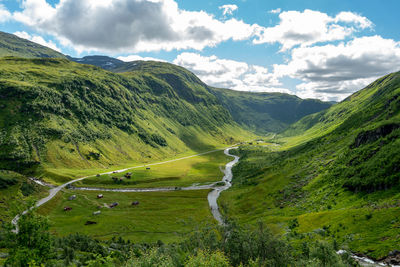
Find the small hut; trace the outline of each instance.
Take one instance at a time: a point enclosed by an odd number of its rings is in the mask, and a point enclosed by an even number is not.
[[[72,200],[76,199],[76,195],[71,195],[68,199],[68,200]]]
[[[103,194],[99,194],[98,196],[97,194],[97,199],[99,199],[103,198]]]
[[[127,179],[130,179],[132,175],[132,174],[133,173],[129,172],[124,175]]]
[[[116,207],[118,204],[118,202],[115,202],[111,204],[110,203],[109,207],[112,208]]]
[[[133,206],[136,206],[140,204],[139,201],[134,201],[130,204]]]
[[[72,208],[68,206],[66,206],[65,208],[64,206],[64,211],[68,211],[72,210]]]
[[[97,215],[101,214],[101,211],[99,209],[98,211],[94,211],[93,214],[93,215]]]

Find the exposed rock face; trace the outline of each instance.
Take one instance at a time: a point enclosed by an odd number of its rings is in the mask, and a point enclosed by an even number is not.
[[[392,251],[388,254],[388,256],[382,261],[386,264],[393,265],[398,266],[396,265],[400,265],[400,251],[396,250]]]
[[[400,128],[400,124],[396,124],[392,123],[394,124],[389,124],[383,125],[373,130],[363,132],[359,133],[354,142],[351,146],[353,148],[359,147],[361,145],[368,143],[373,142],[379,139],[388,135],[393,131],[399,128]]]

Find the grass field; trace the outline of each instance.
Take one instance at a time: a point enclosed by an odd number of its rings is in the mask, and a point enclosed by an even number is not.
[[[230,161],[231,157],[226,156],[222,151],[218,151],[212,153],[172,162],[151,166],[132,169],[124,172],[101,175],[100,177],[91,177],[73,184],[77,186],[118,188],[123,187],[142,187],[189,186],[195,183],[202,183],[213,182],[221,180],[223,174],[221,171],[224,167],[226,163]],[[114,182],[112,177],[121,178],[124,180],[122,181]],[[132,177],[128,179],[123,176],[127,173],[131,173]]]
[[[208,190],[164,192],[132,193],[126,193],[106,192],[103,199],[97,199],[97,192],[66,191],[60,193],[52,200],[39,208],[38,212],[49,217],[51,225],[51,230],[54,234],[62,236],[78,232],[86,234],[99,239],[110,239],[114,236],[119,236],[137,242],[153,242],[159,240],[166,242],[176,241],[197,227],[214,222],[213,218],[209,209],[207,199]],[[113,208],[105,206],[117,201],[119,205]],[[94,225],[85,225],[85,221],[96,221]],[[68,197],[74,194],[78,197],[74,200],[70,201]],[[93,211],[101,210],[101,215],[93,215]],[[131,206],[132,201],[139,201],[139,205]],[[72,207],[70,211],[62,210],[67,206]]]

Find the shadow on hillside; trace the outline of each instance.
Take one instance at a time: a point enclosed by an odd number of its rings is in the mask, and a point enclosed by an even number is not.
[[[204,143],[203,141],[199,139],[197,135],[193,135],[185,133],[184,133],[179,136],[179,137],[186,145],[188,147],[192,150],[199,153],[215,149],[217,148],[213,145]]]

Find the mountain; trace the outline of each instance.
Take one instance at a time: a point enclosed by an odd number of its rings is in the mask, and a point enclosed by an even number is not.
[[[78,64],[64,59],[28,59],[5,57],[0,59],[0,71],[2,75],[0,79],[0,126],[2,130],[0,138],[0,169],[30,170],[37,175],[44,175],[60,182],[76,174],[74,170],[91,168],[96,169],[159,159],[191,151],[203,151],[218,146],[232,144],[244,138],[248,138],[251,134],[241,129],[232,119],[229,113],[209,91],[208,87],[195,76],[182,68],[176,66],[163,64],[161,68],[150,67],[154,72],[138,71],[121,74],[115,74],[94,66]]]
[[[307,240],[324,239],[359,253],[366,254],[377,259],[384,257],[397,246],[400,233],[399,203],[400,193],[400,71],[381,78],[337,104],[324,111],[307,116],[294,124],[283,134],[269,141],[276,143],[271,145],[247,147],[239,148],[240,162],[234,169],[233,189],[222,195],[221,204],[225,206],[228,214],[243,223],[247,223],[262,220],[271,225],[276,231],[293,239],[293,244],[298,246]]]
[[[296,96],[282,93],[267,93],[245,92],[209,87],[209,91],[216,96],[221,103],[230,113],[234,121],[246,129],[254,132],[258,134],[275,133],[283,131],[291,124],[305,116],[326,109],[333,104],[329,102],[324,102],[314,99],[302,99]],[[168,63],[152,61],[140,61],[124,62],[114,58],[103,56],[88,56],[81,58],[71,58],[73,61],[84,64],[94,65],[116,73],[121,73],[135,71],[141,71],[154,73],[165,68],[179,72],[186,71],[185,69]]]
[[[302,99],[296,96],[282,93],[269,93],[247,92],[213,88],[213,93],[229,111],[235,121],[240,125],[245,128],[260,134],[264,134],[270,132],[279,132],[285,130],[291,124],[305,116],[328,108],[333,104],[314,99]]]
[[[87,64],[97,66],[103,68],[103,69],[112,71],[126,64],[125,62],[111,57],[99,55],[95,55],[93,56],[86,56],[82,58],[78,58],[68,57],[69,60],[79,63],[83,64]]]
[[[0,57],[5,56],[12,56],[30,58],[67,58],[62,54],[49,48],[30,41],[22,38],[20,38],[15,35],[3,32],[0,31]]]

